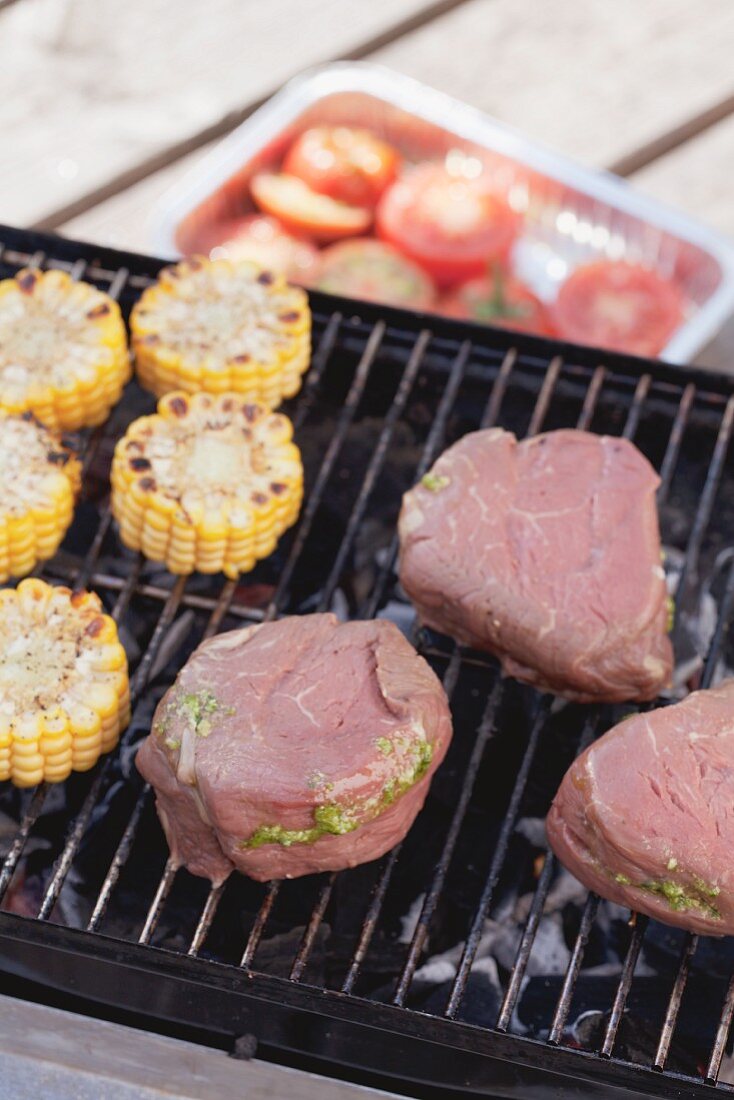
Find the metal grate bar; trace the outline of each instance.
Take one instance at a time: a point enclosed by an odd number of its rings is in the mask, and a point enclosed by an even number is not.
[[[513,964],[507,989],[498,1016],[496,1028],[501,1031],[505,1031],[509,1028],[516,1003],[521,991],[525,973],[555,868],[555,857],[548,849],[536,886],[531,907]],[[578,748],[579,753],[594,740],[600,720],[600,709],[595,707],[587,717]]]
[[[691,961],[698,944],[698,936],[687,932],[680,957],[679,966],[663,1024],[660,1037],[653,1064],[657,1069],[663,1069],[668,1056],[669,1050],[689,972]]]
[[[320,889],[318,898],[312,912],[290,972],[290,979],[295,982],[300,981],[308,961],[314,942],[328,905],[336,878],[336,873],[332,872]]]
[[[661,483],[657,495],[658,507],[666,500],[679,455],[683,437],[690,413],[696,394],[696,389],[694,383],[689,383],[684,390],[679,404],[671,431],[668,446],[660,470]]]
[[[297,533],[288,558],[283,568],[275,593],[266,613],[266,620],[273,618],[284,598],[301,554],[311,530],[313,522],[335,462],[360,403],[367,381],[385,332],[384,322],[378,322],[373,329],[368,340],[340,414],[335,430],[321,464],[316,480],[308,495],[308,501],[302,513]]]
[[[716,495],[723,470],[734,422],[734,396],[727,403],[718,434],[713,454],[687,546],[684,563],[678,586],[678,597],[680,598],[691,579],[696,576],[700,551],[704,535],[709,523]]]
[[[728,987],[723,1009],[718,1023],[717,1030],[710,1058],[706,1069],[705,1076],[706,1081],[710,1083],[716,1083],[720,1072],[721,1065],[734,1014],[734,975],[732,975]]]
[[[55,865],[37,914],[39,920],[45,920],[50,916],[77,851],[95,806],[104,781],[109,770],[111,758],[107,757],[98,770],[70,830],[62,851]],[[159,619],[148,647],[139,665],[130,687],[131,700],[134,706],[145,687],[154,661],[164,637],[175,616],[186,581],[186,577],[180,577],[174,587]]]
[[[278,895],[280,882],[272,882],[268,884],[266,893],[250,932],[240,964],[241,968],[250,969],[255,954],[261,940],[264,929]]]
[[[517,360],[517,351],[513,348],[505,355],[498,374],[491,391],[490,398],[480,425],[482,429],[493,426],[497,421],[510,377]]]
[[[526,434],[527,439],[533,436],[539,432],[546,415],[564,362],[560,356],[556,356],[550,362],[538,396]]]
[[[600,393],[606,377],[606,369],[602,366],[598,366],[594,371],[591,381],[585,395],[583,406],[577,422],[577,428],[580,430],[588,430],[591,425]]]
[[[514,830],[522,798],[538,744],[548,713],[548,699],[541,703],[539,712],[533,724],[521,765],[517,776],[494,851],[488,875],[473,918],[445,1011],[446,1017],[455,1018],[461,1003],[482,933],[485,919],[490,907],[498,879],[506,857],[508,845]]]
[[[462,344],[456,357],[453,362],[447,383],[426,441],[415,474],[415,482],[419,481],[429,468],[440,448],[445,437],[446,425],[468,365],[471,348],[471,343],[467,341]],[[362,618],[371,618],[375,616],[384,597],[388,581],[393,571],[399,548],[399,539],[396,532],[391,542],[383,565],[374,583],[372,595],[360,613]]]
[[[318,610],[325,611],[329,607],[353,542],[363,518],[369,500],[384,464],[389,446],[398,420],[406,405],[431,338],[431,332],[422,330],[409,357],[395,397],[384,419],[382,429],[359,492],[349,517],[345,531],[319,601]]]
[[[220,883],[210,889],[198,923],[190,944],[187,954],[191,957],[196,957],[207,936],[223,893],[226,883]]]
[[[641,914],[633,914],[634,927],[626,955],[603,1040],[600,1052],[603,1057],[611,1057],[617,1033],[622,1017],[631,985],[645,932],[648,924],[648,918]]]
[[[298,398],[297,406],[292,417],[294,432],[301,427],[312,407],[319,390],[324,371],[334,349],[342,320],[341,314],[337,312],[331,315],[315,349],[302,391]]]
[[[644,374],[639,379],[634,394],[632,404],[628,413],[624,429],[622,434],[625,439],[632,440],[637,431],[643,407],[649,393],[652,380],[650,374]]]
[[[96,931],[106,911],[110,898],[129,855],[135,838],[142,814],[145,808],[151,789],[149,785],[145,784],[137,799],[129,820],[102,885],[98,893],[93,911],[87,926],[87,931]]]
[[[151,905],[146,916],[144,924],[138,939],[139,944],[149,944],[159,920],[176,875],[178,869],[169,856],[163,874],[159,882]]]
[[[600,899],[594,894],[588,894],[586,901],[579,930],[576,938],[552,1021],[547,1041],[555,1046],[561,1042],[570,1007],[573,994],[587,944],[596,916]]]
[[[370,945],[382,908],[387,891],[402,845],[394,847],[387,857],[382,871],[376,883],[366,915],[362,923],[358,942],[351,959],[349,968],[341,988],[342,993],[351,994]]]
[[[406,961],[399,977],[392,1003],[399,1006],[403,1005],[419,959],[427,939],[430,924],[444,884],[445,879],[474,786],[486,745],[494,729],[495,717],[502,697],[504,681],[498,678],[489,696],[466,771],[461,791],[432,881],[424,901],[416,928],[411,941]]]

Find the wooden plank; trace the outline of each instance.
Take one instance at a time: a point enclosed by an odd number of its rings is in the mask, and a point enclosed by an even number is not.
[[[433,85],[500,118],[530,136],[587,163],[609,167],[732,94],[734,87],[731,47],[734,36],[734,7],[729,0],[708,0],[704,10],[691,0],[586,0],[472,0],[455,11],[377,52],[372,58]]]
[[[399,1100],[394,1094],[256,1060],[234,1060],[221,1051],[45,1006],[0,996],[0,1096],[17,1100],[36,1100],[47,1096],[59,1100],[183,1100],[280,1100],[284,1097],[294,1100]]]
[[[104,194],[115,182],[162,166],[170,150],[231,127],[251,105],[270,93],[297,71],[334,57],[358,54],[458,2],[454,0],[369,0],[310,0],[306,11],[300,0],[269,0],[263,3],[243,3],[239,0],[125,0],[25,0],[0,12],[0,135],[3,151],[1,219],[16,224],[58,224],[58,212],[73,210],[91,194]]]
[[[59,231],[69,237],[93,242],[117,248],[152,254],[153,224],[152,219],[154,206],[170,187],[196,166],[217,142],[207,145],[148,177],[120,193],[63,223]]]
[[[734,238],[734,207],[732,203],[730,182],[734,168],[734,118],[728,118],[631,177],[636,186],[663,202],[683,209],[722,234]],[[712,342],[698,357],[696,361],[734,376],[734,318],[731,318]]]
[[[647,167],[634,174],[632,180],[637,187],[661,201],[684,210],[723,234],[734,237],[734,206],[731,183],[734,172],[734,117],[729,117],[679,148],[658,159]]]

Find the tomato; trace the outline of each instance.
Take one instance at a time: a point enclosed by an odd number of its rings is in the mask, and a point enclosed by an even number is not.
[[[253,261],[296,282],[306,281],[315,267],[319,256],[318,250],[308,242],[288,234],[277,219],[263,215],[250,215],[239,219],[235,219],[219,227],[216,243],[210,251],[214,257],[223,256],[234,260],[245,259]]]
[[[312,285],[319,289],[336,294],[415,309],[430,308],[435,296],[434,288],[429,278],[420,267],[404,257],[388,244],[372,239],[355,239],[333,245],[322,253],[320,265]]]
[[[543,335],[553,335],[553,328],[545,306],[524,283],[513,277],[505,276],[498,266],[492,275],[469,281],[444,298],[439,304],[439,310],[449,316],[494,326]]]
[[[367,130],[350,128],[343,126],[320,126],[305,131],[292,145],[283,163],[283,171],[300,178],[315,191],[349,204],[371,208],[375,206],[383,192],[396,176],[399,160],[397,150]]]
[[[494,193],[487,178],[481,171],[475,176],[461,171],[462,159],[453,158],[451,171],[443,162],[426,162],[411,168],[387,190],[377,209],[377,227],[379,235],[393,244],[406,255],[422,265],[441,287],[482,275],[490,262],[504,262],[520,229],[521,219],[501,196]],[[467,164],[476,165],[476,158],[462,158]]]
[[[561,286],[553,312],[556,329],[561,336],[574,342],[590,344],[642,356],[654,356],[660,353],[685,316],[683,295],[676,285],[650,269],[627,262],[602,260],[577,268]]]
[[[369,228],[372,220],[372,213],[364,208],[352,206],[316,192],[296,176],[263,172],[254,176],[250,185],[254,200],[261,209],[279,219],[287,229],[297,233],[303,233],[323,241],[362,234]]]

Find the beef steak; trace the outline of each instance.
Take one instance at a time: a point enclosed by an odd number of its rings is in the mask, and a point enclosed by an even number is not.
[[[384,620],[341,623],[330,613],[288,618],[220,635],[203,643],[189,659],[156,711],[151,732],[137,755],[137,767],[156,790],[158,811],[175,863],[219,883],[235,868],[260,881],[348,867],[377,858],[403,838],[423,804],[433,774],[445,755],[452,733],[448,702],[438,678],[393,624]]]
[[[400,579],[423,622],[463,643],[498,655],[507,674],[578,701],[650,700],[672,677],[672,648],[667,633],[667,598],[655,500],[658,476],[645,458],[630,441],[573,430],[554,431],[518,443],[513,433],[491,428],[465,436],[441,455],[429,473],[404,498],[400,518]]]
[[[675,705],[632,716],[614,727],[578,757],[563,779],[547,819],[548,840],[560,860],[586,886],[609,899],[671,924],[699,933],[719,935],[734,933],[734,870],[731,856],[734,836],[734,680],[728,680],[715,689],[697,691]]]

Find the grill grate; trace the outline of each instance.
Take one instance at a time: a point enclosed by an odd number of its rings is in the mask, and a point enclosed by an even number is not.
[[[633,918],[600,1037],[586,1045],[568,1031],[604,903],[590,896],[582,907],[556,1000],[528,1035],[518,1015],[537,951],[537,939],[558,869],[552,854],[517,849],[517,822],[542,814],[572,756],[620,716],[608,706],[554,708],[551,698],[500,678],[493,660],[417,628],[395,581],[399,495],[422,475],[443,447],[468,430],[500,423],[523,435],[570,424],[633,438],[662,473],[659,495],[663,540],[682,554],[675,599],[680,616],[690,612],[715,570],[716,620],[701,659],[701,683],[710,684],[729,655],[728,625],[734,600],[734,472],[727,460],[734,421],[733,389],[724,378],[368,306],[314,296],[314,362],[302,392],[289,408],[305,457],[308,491],[299,524],[271,559],[239,583],[215,578],[174,579],[118,547],[104,490],[113,439],[153,401],[133,386],[107,426],[83,440],[87,495],[61,552],[43,571],[43,576],[100,592],[134,656],[133,722],[120,750],[88,775],[71,778],[60,803],[58,789],[0,793],[0,808],[16,820],[0,872],[0,969],[157,1022],[197,1026],[219,1037],[254,1032],[267,1049],[306,1053],[339,1073],[376,1067],[401,1080],[504,1096],[560,1096],[570,1076],[579,1095],[708,1095],[717,1083],[734,1013],[734,978],[716,985],[721,1003],[693,1070],[680,1073],[676,1035],[687,998],[705,976],[697,965],[698,937],[682,937],[679,964],[662,972],[670,990],[648,1058],[620,1050],[621,1026],[636,988],[651,922]],[[152,794],[130,767],[130,742],[146,727],[153,704],[193,645],[221,629],[334,606],[358,618],[387,613],[407,627],[442,679],[455,713],[456,736],[422,814],[404,843],[377,863],[337,875],[262,886],[237,877],[215,890],[171,866],[152,807]],[[113,293],[126,311],[160,268],[159,261],[2,228],[0,266],[4,275],[27,263],[65,268]],[[478,1025],[464,1011],[488,917],[499,921],[532,888],[522,933],[501,976],[501,1002]],[[414,1001],[420,968],[430,955],[455,950],[453,975],[429,1008]],[[39,837],[47,845],[39,895],[30,901],[23,880],[33,878],[28,851]],[[406,934],[399,923],[412,906]]]

